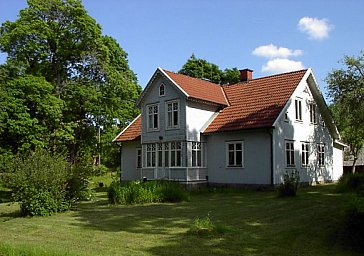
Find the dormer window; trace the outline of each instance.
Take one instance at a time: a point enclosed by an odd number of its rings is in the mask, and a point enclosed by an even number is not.
[[[159,87],[159,96],[165,96],[165,85],[163,84],[162,83]]]

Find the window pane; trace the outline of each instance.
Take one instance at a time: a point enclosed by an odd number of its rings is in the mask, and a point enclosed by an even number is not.
[[[237,151],[236,154],[236,165],[238,166],[242,166],[242,152]]]
[[[229,152],[228,157],[229,155],[229,160],[228,165],[231,166],[235,165],[234,160],[234,154],[235,156],[234,152]]]
[[[173,116],[173,124],[174,126],[178,126],[178,111],[174,111]]]
[[[241,143],[237,143],[236,146],[236,150],[237,150],[241,151],[242,149],[242,144]]]
[[[176,151],[172,150],[174,151],[171,151],[171,166],[176,166],[176,160],[175,162],[176,158]]]
[[[196,166],[197,162],[197,158],[196,160],[197,156],[196,152],[194,149],[192,152],[192,166]]]
[[[177,155],[176,164],[177,162],[176,166],[181,166],[181,151],[177,151]]]
[[[234,151],[234,144],[230,144],[228,145],[229,151]]]
[[[202,163],[201,159],[202,161],[201,155],[201,151],[197,151],[197,166],[202,166],[202,165],[201,161]]]

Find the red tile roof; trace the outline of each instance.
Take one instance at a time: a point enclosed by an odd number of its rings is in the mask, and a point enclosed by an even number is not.
[[[114,139],[114,142],[122,142],[129,141],[140,140],[141,134],[141,115],[140,115],[134,119],[118,136]]]
[[[230,104],[231,105],[221,110],[216,117],[205,130],[204,133],[209,133],[229,131],[245,129],[256,128],[271,127],[281,111],[303,77],[307,70],[302,70],[293,72],[255,79],[245,83],[240,83],[232,85],[223,86],[226,95]]]
[[[305,74],[307,70],[303,70],[260,78],[232,85],[221,86],[210,82],[163,70],[179,87],[187,93],[190,97],[223,105],[225,106],[205,130],[204,133],[211,133],[232,131],[246,129],[271,127],[301,80]],[[139,115],[136,119],[117,136],[114,141],[120,142],[125,141],[139,140],[141,136],[141,116]]]
[[[202,100],[223,105],[228,105],[222,88],[220,85],[207,81],[172,72],[165,70],[163,70],[182,90],[187,93],[189,97],[191,97],[195,99]]]

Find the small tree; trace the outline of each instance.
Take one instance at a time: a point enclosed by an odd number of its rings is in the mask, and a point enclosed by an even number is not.
[[[357,57],[349,56],[345,56],[342,62],[345,67],[342,69],[334,70],[328,74],[326,81],[328,85],[328,95],[332,98],[333,104],[331,108],[336,123],[341,133],[343,139],[349,146],[350,153],[353,157],[353,163],[352,172],[355,173],[355,166],[359,151],[364,146],[364,125],[363,127],[364,119],[364,53],[361,51],[361,56]]]

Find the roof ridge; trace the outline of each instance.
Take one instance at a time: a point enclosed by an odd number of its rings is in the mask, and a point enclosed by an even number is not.
[[[240,82],[233,84],[226,84],[222,86],[226,87],[224,86],[230,86],[237,85],[246,84],[250,82],[264,79],[268,79],[281,76],[288,75],[296,73],[307,72],[308,69],[303,69],[299,70],[293,71],[277,74],[275,74],[267,76],[255,78],[246,82]]]
[[[223,86],[221,85],[213,82],[202,78],[198,78],[190,76],[176,72],[167,70],[163,68],[161,69],[164,71],[165,71],[178,75],[184,76],[190,79],[193,79],[209,83],[220,86],[221,87]]]

